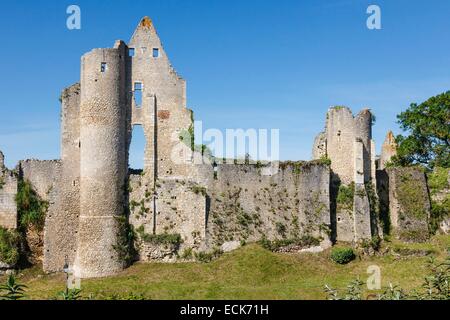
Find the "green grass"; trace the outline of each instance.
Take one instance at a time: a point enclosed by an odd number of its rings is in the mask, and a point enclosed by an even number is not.
[[[383,287],[391,282],[409,290],[420,286],[427,271],[427,257],[388,255],[358,258],[346,265],[338,265],[330,260],[330,250],[319,254],[277,254],[264,249],[253,243],[233,252],[225,254],[211,263],[178,263],[174,264],[152,263],[137,263],[116,276],[100,279],[82,280],[82,296],[86,298],[90,296],[95,299],[118,298],[126,298],[130,296],[141,296],[147,299],[310,299],[326,299],[326,294],[322,291],[325,284],[342,290],[352,280],[359,276],[364,282],[367,277],[366,270],[369,265],[381,266]],[[44,275],[37,266],[33,268],[22,271],[18,281],[28,286],[27,294],[29,299],[50,299],[55,297],[58,291],[64,290],[64,274]],[[432,249],[437,257],[444,258],[450,246],[450,236],[437,236],[427,244],[413,245],[425,249]],[[389,247],[410,246],[397,243],[387,243]]]

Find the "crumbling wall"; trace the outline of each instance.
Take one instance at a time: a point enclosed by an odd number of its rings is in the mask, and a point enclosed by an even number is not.
[[[4,166],[4,155],[0,150],[0,227],[11,229],[17,228],[17,206],[15,201],[15,197],[17,193],[18,182],[15,174],[9,170]]]
[[[146,243],[142,240],[139,247],[139,253],[140,259],[145,261],[160,258],[168,257],[173,258],[172,254],[187,247],[190,248],[199,249],[204,242],[206,229],[207,205],[207,199],[206,188],[187,180],[170,179],[160,180],[157,181],[156,192],[150,187],[147,176],[131,174],[129,180],[129,197],[130,211],[129,220],[136,230],[140,230],[137,234],[147,233],[145,234],[168,235],[180,235],[181,241],[178,246],[168,250],[166,254],[162,254],[152,243]]]
[[[80,209],[80,134],[79,118],[80,98],[80,84],[76,84],[67,88],[62,92],[61,99],[62,106],[61,115],[61,129],[62,133],[61,144],[61,162],[62,164],[61,173],[55,187],[54,202],[50,204],[49,210],[45,220],[44,233],[44,254],[43,265],[44,271],[49,272],[61,271],[67,262],[72,267],[75,259]]]
[[[390,168],[386,170],[389,178],[389,205],[390,219],[393,229],[395,235],[402,240],[407,241],[426,241],[429,237],[430,199],[425,174],[422,169],[415,167],[408,167],[402,168]]]
[[[145,153],[144,171],[151,179],[156,174],[157,178],[170,177],[184,178],[188,175],[189,165],[184,163],[184,153],[179,149],[180,143],[180,136],[185,132],[192,132],[193,122],[192,112],[186,108],[186,81],[180,77],[173,68],[163,47],[152,21],[147,16],[140,22],[129,43],[130,49],[135,50],[130,62],[131,82],[134,88],[135,83],[142,83],[142,106],[137,106],[135,99],[132,99],[132,124],[142,124],[147,141]]]
[[[25,180],[30,182],[39,197],[46,201],[49,201],[51,192],[60,176],[61,172],[61,160],[38,160],[32,159],[30,160],[26,160],[20,161],[18,165],[20,177]]]
[[[372,126],[373,116],[369,109],[363,109],[355,117],[349,107],[337,106],[329,109],[327,115],[325,132],[319,134],[314,141],[313,158],[318,159],[325,157],[331,160],[331,222],[334,240],[350,242],[355,242],[370,238],[378,233],[377,226],[378,222],[374,214],[376,203],[371,203],[367,190],[368,184],[376,186],[375,145],[372,139]]]
[[[217,172],[217,179],[210,193],[211,201],[207,227],[207,242],[209,247],[221,246],[225,243],[236,241],[256,241],[266,238],[270,240],[293,238],[308,236],[323,240],[329,240],[330,220],[329,191],[329,184],[330,174],[329,167],[318,162],[281,163],[277,170],[267,175],[263,174],[266,169],[253,165],[219,165]]]
[[[391,160],[391,158],[397,154],[397,146],[394,135],[393,135],[392,131],[389,131],[386,136],[385,140],[382,146],[380,158],[379,159],[379,163],[378,168],[379,170],[383,170],[386,168],[386,164]]]

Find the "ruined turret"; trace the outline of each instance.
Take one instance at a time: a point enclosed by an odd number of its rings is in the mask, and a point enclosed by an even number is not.
[[[336,239],[344,241],[357,241],[371,238],[373,234],[373,228],[371,220],[371,210],[366,189],[366,185],[375,183],[376,170],[375,165],[375,149],[372,137],[372,129],[373,115],[369,109],[363,109],[355,117],[349,107],[339,106],[329,108],[327,115],[325,130],[316,137],[313,149],[313,159],[319,159],[325,157],[331,159],[332,181],[332,194],[336,202],[335,211],[333,215]],[[338,194],[346,190],[353,193],[353,203],[339,203],[343,198]]]
[[[386,165],[391,159],[393,157],[397,154],[397,144],[395,140],[395,138],[392,132],[393,131],[389,131],[386,136],[385,140],[382,146],[378,169],[382,170],[386,168]]]
[[[119,231],[118,217],[124,215],[124,194],[127,172],[126,143],[126,117],[128,110],[126,75],[126,64],[127,46],[122,42],[117,42],[115,48],[107,49],[96,49],[82,56],[82,63],[80,109],[80,211],[77,253],[74,267],[76,275],[83,278],[90,277],[100,277],[114,274],[123,269],[124,265],[115,249]]]

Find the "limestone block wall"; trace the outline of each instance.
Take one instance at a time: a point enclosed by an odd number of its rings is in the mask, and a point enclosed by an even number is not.
[[[163,47],[152,21],[146,17],[139,24],[128,45],[134,54],[130,61],[131,83],[133,87],[133,97],[136,93],[135,84],[139,82],[142,86],[142,105],[138,106],[133,98],[132,103],[133,124],[142,124],[147,141],[145,153],[145,174],[151,176],[155,174],[160,178],[171,176],[181,178],[186,177],[188,173],[188,166],[182,162],[178,164],[175,160],[180,160],[181,155],[176,153],[176,147],[180,142],[179,138],[182,132],[188,130],[193,125],[192,112],[186,108],[186,81],[180,77],[173,68]]]
[[[13,229],[17,228],[17,208],[15,200],[15,197],[17,193],[17,189],[18,183],[16,175],[2,166],[0,169],[0,226],[6,228]]]
[[[44,230],[44,254],[43,265],[44,271],[49,272],[61,271],[66,262],[73,266],[76,252],[78,229],[78,223],[80,211],[80,131],[79,119],[80,99],[81,90],[80,84],[74,84],[63,91],[61,97],[62,106],[61,115],[61,129],[62,133],[61,144],[61,173],[56,184],[56,188],[57,192],[54,196],[54,204],[51,205],[45,221]]]
[[[19,173],[23,179],[29,181],[38,195],[44,200],[49,201],[52,190],[56,185],[57,181],[60,177],[62,164],[60,160],[38,160],[32,159],[30,160],[26,160],[20,161],[18,165]]]
[[[129,195],[130,211],[129,221],[135,229],[144,228],[144,232],[148,234],[180,234],[182,242],[178,250],[186,247],[199,249],[205,239],[207,211],[207,199],[206,188],[188,180],[168,179],[161,179],[157,181],[156,194],[149,186],[148,177],[143,175],[130,175]],[[143,245],[139,248],[145,250],[150,247]],[[145,260],[146,254],[141,254],[141,257]]]
[[[386,170],[389,180],[389,207],[390,219],[393,229],[395,235],[399,238],[406,241],[425,241],[429,236],[430,199],[425,174],[420,168],[410,167],[405,168],[390,168]]]
[[[325,132],[321,132],[316,137],[313,145],[312,156],[313,159],[319,159],[327,156],[327,145],[326,134]]]
[[[272,175],[262,175],[263,169],[253,165],[219,165],[213,189],[208,192],[211,200],[207,226],[207,243],[209,247],[220,246],[224,243],[232,241],[258,241],[264,237],[270,240],[288,238],[297,238],[308,235],[329,240],[330,219],[329,184],[330,174],[329,167],[316,162],[307,162],[303,163],[281,163],[279,169]]]

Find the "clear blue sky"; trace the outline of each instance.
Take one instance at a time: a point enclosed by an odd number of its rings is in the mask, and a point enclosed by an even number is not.
[[[0,54],[0,150],[4,151],[9,167],[14,166],[19,159],[32,158],[48,159],[59,158],[60,116],[59,94],[63,88],[78,81],[81,54],[97,47],[111,47],[116,39],[129,40],[140,18],[146,15],[152,17],[173,65],[188,82],[188,106],[194,110],[196,118],[203,121],[205,128],[280,128],[282,159],[309,159],[314,136],[324,127],[325,113],[330,105],[347,105],[355,111],[367,106],[373,110],[377,118],[374,133],[378,151],[388,129],[399,133],[395,116],[412,102],[420,102],[431,96],[450,89],[450,0],[415,1],[407,0],[336,0],[332,1],[306,0],[302,1],[208,0],[58,1],[22,1],[1,1],[0,16],[0,32],[3,45]],[[66,7],[71,4],[80,5],[82,12],[82,31],[69,31],[66,27]],[[371,31],[366,28],[366,10],[369,4],[378,4],[382,10],[382,31]]]

